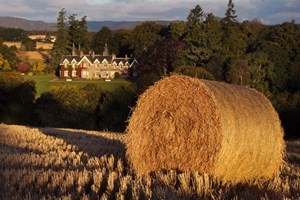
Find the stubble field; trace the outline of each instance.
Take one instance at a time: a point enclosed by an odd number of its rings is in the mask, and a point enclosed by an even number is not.
[[[125,152],[126,150],[124,142],[126,135],[118,133],[101,132],[69,129],[39,128],[0,124],[0,199],[197,199],[201,198],[214,199],[300,199],[300,141],[286,141],[287,149],[286,163],[282,168],[280,178],[267,181],[261,180],[243,183],[225,182],[205,174],[194,172],[185,172],[172,170],[155,172],[145,176],[139,177],[131,170],[130,165],[126,160]]]

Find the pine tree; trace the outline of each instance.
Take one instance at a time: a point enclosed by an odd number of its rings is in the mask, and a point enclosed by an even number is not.
[[[76,19],[76,14],[73,14],[69,16],[69,27],[68,31],[71,43],[75,45],[78,49],[78,51],[80,51],[87,52],[89,49],[89,40],[87,36],[88,34],[86,16],[82,17],[80,20]]]
[[[203,23],[205,16],[206,16],[200,5],[198,5],[193,9],[191,10],[189,15],[187,18],[187,28],[185,36],[184,41],[187,45],[188,51],[185,57],[186,57],[187,61],[186,65],[197,66],[203,66],[208,60],[211,54],[211,51],[207,45],[208,45],[208,40],[209,36],[207,35],[206,28],[207,30],[206,24]]]
[[[232,1],[233,0],[229,0],[228,5],[227,12],[226,10],[225,16],[222,20],[223,25],[224,33],[222,41],[223,46],[222,47],[222,54],[228,57],[242,57],[246,52],[246,50],[248,42],[248,37],[241,30],[239,22],[238,24],[236,19],[238,15],[235,15],[236,11],[234,9],[234,5]]]
[[[234,9],[234,2],[233,4],[232,0],[229,0],[228,5],[228,7],[225,14],[225,18],[224,19],[226,24],[234,22],[237,22],[236,17],[237,19],[236,11]]]
[[[205,15],[204,11],[203,10],[200,5],[196,5],[196,7],[190,11],[190,13],[188,17],[187,18],[187,25],[188,29],[192,29],[196,27],[200,26],[201,22],[203,22]]]
[[[111,39],[113,34],[113,33],[109,28],[104,26],[105,27],[102,27],[100,31],[97,32],[94,36],[92,40],[91,47],[95,52],[102,54],[102,53],[104,50],[105,44],[107,44],[108,43],[109,50],[110,49],[110,45],[109,43]]]
[[[56,40],[53,46],[52,53],[52,59],[51,61],[52,67],[56,67],[59,65],[62,55],[65,55],[70,53],[70,46],[68,34],[68,26],[66,20],[66,11],[63,7],[59,13],[59,15],[57,21],[57,33]]]

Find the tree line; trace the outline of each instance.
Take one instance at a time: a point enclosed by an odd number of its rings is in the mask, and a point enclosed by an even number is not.
[[[26,51],[32,51],[36,50],[36,45],[37,41],[29,38],[28,35],[29,33],[21,29],[8,28],[0,27],[0,71],[8,72],[11,71],[18,71],[22,73],[26,73],[30,71],[34,73],[42,73],[48,71],[52,71],[50,66],[46,67],[46,63],[43,61],[38,61],[34,62],[30,61],[26,58],[21,59],[17,57],[18,50],[16,46],[12,46],[8,47],[8,46],[4,44],[4,41],[9,42],[21,42],[21,50]]]
[[[103,52],[105,44],[108,44],[110,52],[122,56],[126,54],[135,56],[140,64],[138,69],[139,79],[135,80],[144,88],[163,77],[173,73],[180,73],[196,77],[221,81],[252,87],[262,92],[268,97],[279,112],[284,125],[288,132],[297,132],[299,121],[295,118],[300,112],[300,56],[300,26],[294,20],[275,25],[263,25],[258,18],[251,21],[238,22],[233,0],[229,0],[228,5],[223,18],[217,17],[212,13],[206,13],[199,4],[191,9],[186,21],[175,21],[166,26],[151,22],[145,22],[131,30],[119,30],[113,31],[106,27],[101,28],[97,33],[88,34],[85,27],[86,17],[77,20],[75,24],[79,24],[76,33],[86,35],[85,37],[72,34],[74,27],[74,15],[69,16],[69,24],[64,21],[67,12],[63,9],[60,13],[58,20],[58,33],[63,32],[63,41],[57,41],[57,45],[65,44],[64,53],[69,54],[73,43],[87,53],[91,49],[98,53]],[[88,42],[77,41],[76,37],[83,38]]]
[[[128,106],[134,105],[134,100],[149,86],[162,77],[175,73],[183,74],[195,77],[220,81],[252,87],[264,93],[272,102],[279,113],[287,133],[298,135],[300,107],[300,40],[300,26],[294,20],[275,25],[264,25],[257,19],[250,21],[237,22],[237,15],[233,1],[229,0],[224,18],[217,17],[212,13],[206,13],[199,4],[190,11],[186,21],[175,21],[166,26],[151,22],[145,22],[131,30],[119,30],[113,31],[106,27],[101,28],[96,34],[87,32],[86,16],[78,19],[76,14],[67,16],[66,9],[61,9],[57,21],[57,38],[53,48],[51,65],[53,69],[58,66],[62,54],[72,54],[72,46],[76,47],[78,53],[82,51],[87,54],[92,50],[99,54],[104,50],[105,43],[109,46],[110,53],[115,53],[120,56],[131,55],[137,58],[140,64],[138,69],[139,78],[133,79],[134,85],[131,89],[126,88],[117,92],[125,95],[124,99],[115,94],[100,94],[96,113],[98,118],[105,122],[104,115],[99,114],[99,110],[108,110],[109,104],[114,108],[120,105],[125,109],[119,108],[126,117],[129,112]],[[53,102],[49,96],[41,96],[45,99],[41,102]],[[120,129],[124,129],[124,118],[118,122]],[[111,115],[109,121],[113,122],[117,115]],[[109,128],[98,124],[98,128]],[[123,99],[125,103],[118,101],[118,99]],[[127,99],[126,94],[131,98]]]

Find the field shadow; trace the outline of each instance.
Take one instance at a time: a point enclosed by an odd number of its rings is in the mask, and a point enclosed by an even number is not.
[[[108,157],[112,155],[117,159],[121,158],[123,161],[125,157],[125,144],[120,141],[121,140],[107,138],[99,135],[95,135],[89,134],[83,131],[64,130],[52,128],[53,130],[50,131],[45,128],[39,128],[40,131],[46,135],[51,136],[62,139],[68,144],[73,145],[79,149],[76,150],[86,153],[90,156],[99,157],[101,157],[105,155]]]
[[[41,56],[45,62],[46,63],[48,64],[50,61],[50,56],[44,52],[40,51],[37,52],[41,55]]]
[[[11,145],[3,144],[1,144],[0,147],[0,153],[18,154],[27,154],[31,153],[38,154],[42,154],[43,152],[39,150],[35,149],[34,150],[29,148],[25,148]]]
[[[286,143],[287,159],[289,163],[295,166],[300,166],[300,158],[299,154],[300,150],[300,142],[294,141],[287,141]]]
[[[178,176],[181,172],[178,173],[177,178],[170,184],[169,182],[168,184],[161,180],[159,176],[155,175],[155,172],[152,172],[151,175],[155,181],[152,183],[152,187],[154,198],[155,199],[215,199],[212,197],[218,197],[222,196],[222,199],[260,199],[266,197],[269,199],[282,199],[282,193],[268,188],[268,183],[255,184],[243,182],[244,183],[225,182],[218,180],[213,181],[213,178],[208,185],[203,182],[202,181],[203,185],[195,185],[196,182],[200,183],[202,182],[196,181],[197,178],[192,175],[190,179],[183,183],[179,180]]]

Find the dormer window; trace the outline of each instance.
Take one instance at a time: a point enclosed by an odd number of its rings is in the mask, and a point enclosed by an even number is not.
[[[64,70],[64,77],[68,77],[68,70]]]
[[[105,58],[102,62],[102,63],[106,68],[108,63],[106,59]]]
[[[120,62],[119,65],[121,69],[123,66],[123,62]]]
[[[85,62],[84,61],[83,66],[84,68],[88,68],[89,67],[89,63]]]

